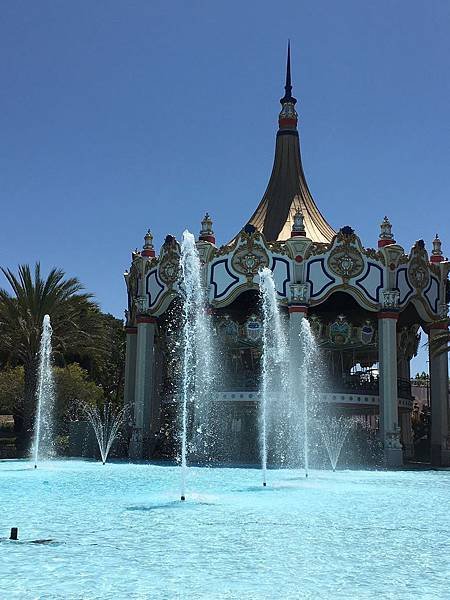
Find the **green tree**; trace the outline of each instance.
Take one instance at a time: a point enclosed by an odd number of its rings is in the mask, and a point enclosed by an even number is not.
[[[22,413],[24,393],[24,370],[22,366],[18,366],[13,368],[10,367],[0,371],[0,414],[5,415],[7,414],[12,415],[16,413],[20,414]]]
[[[433,355],[439,355],[446,352],[449,353],[450,351],[450,332],[448,328],[450,321],[446,319],[441,322],[447,328],[443,328],[437,335],[436,334],[430,343],[430,350]]]
[[[80,419],[85,420],[85,416],[83,410],[83,405],[88,404],[94,406],[101,406],[105,399],[102,388],[89,378],[89,373],[77,363],[72,363],[63,368],[55,366],[54,371],[56,395],[56,418],[58,425],[59,434],[67,433],[67,424],[71,421]]]
[[[110,314],[102,314],[102,325],[103,339],[102,352],[97,354],[94,363],[92,374],[93,380],[102,387],[106,399],[113,404],[123,404],[125,357],[126,342],[123,322]]]
[[[429,376],[426,372],[422,371],[421,373],[416,373],[416,375],[414,378],[415,382],[420,385],[427,385],[429,382]]]
[[[99,318],[101,325],[101,335],[98,341],[95,352],[91,352],[88,356],[80,356],[74,353],[65,355],[66,362],[76,362],[89,372],[91,379],[103,389],[105,399],[116,405],[123,404],[124,373],[125,361],[125,333],[122,320],[116,318],[110,314],[106,314],[100,313]]]
[[[70,351],[85,357],[96,353],[101,339],[101,321],[99,307],[93,302],[91,294],[83,292],[83,287],[77,278],[67,278],[61,269],[53,268],[45,279],[41,273],[40,264],[36,263],[33,274],[29,265],[19,265],[17,276],[9,269],[1,269],[12,289],[12,293],[0,288],[0,345],[4,356],[13,363],[24,365],[24,384],[23,419],[17,428],[17,445],[19,450],[24,451],[29,444],[33,426],[36,401],[36,390],[40,339],[44,314],[50,314],[53,331],[52,343],[56,360]]]

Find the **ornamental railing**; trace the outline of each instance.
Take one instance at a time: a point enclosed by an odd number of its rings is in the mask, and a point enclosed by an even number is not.
[[[361,378],[355,375],[337,379],[325,384],[323,391],[330,393],[368,395],[379,396],[379,378],[375,377],[365,378]],[[224,382],[218,386],[218,391],[253,391],[257,392],[259,389],[259,377],[249,374],[238,374],[231,377],[229,381]],[[398,377],[397,386],[398,396],[402,398],[412,398],[410,381]]]
[[[367,395],[374,395],[379,396],[379,377],[362,378],[351,376],[340,380],[336,380],[327,385],[325,391],[337,393]],[[411,385],[409,381],[401,378],[397,378],[397,389],[398,397],[405,398],[412,398]]]

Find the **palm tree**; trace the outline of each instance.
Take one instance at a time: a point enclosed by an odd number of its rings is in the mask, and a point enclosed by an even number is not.
[[[436,356],[442,354],[446,352],[449,353],[450,351],[450,332],[448,328],[450,324],[450,319],[444,319],[441,321],[443,328],[440,332],[436,334],[430,342],[430,350],[432,355]]]
[[[0,344],[3,354],[10,362],[24,365],[25,391],[22,415],[14,415],[20,423],[15,427],[18,434],[17,445],[19,450],[25,451],[31,439],[35,411],[39,345],[44,314],[50,314],[53,331],[52,339],[54,355],[63,355],[69,351],[84,356],[95,353],[100,333],[100,312],[90,293],[83,292],[83,287],[77,278],[67,278],[61,269],[53,268],[45,279],[41,274],[40,264],[36,263],[33,274],[29,265],[19,265],[17,276],[9,269],[1,269],[12,289],[12,293],[0,288]]]

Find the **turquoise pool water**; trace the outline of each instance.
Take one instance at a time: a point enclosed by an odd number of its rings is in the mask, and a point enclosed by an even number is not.
[[[141,464],[58,461],[44,464],[35,472],[26,461],[0,461],[0,537],[8,538],[11,526],[18,526],[20,542],[0,541],[0,599],[38,599],[214,599],[410,599],[450,599],[450,472],[422,472],[312,471],[308,480],[297,471],[268,471],[268,488],[262,488],[259,470],[230,468],[190,468],[186,503],[179,502],[179,472],[177,468]],[[39,538],[54,540],[47,544],[28,543]]]

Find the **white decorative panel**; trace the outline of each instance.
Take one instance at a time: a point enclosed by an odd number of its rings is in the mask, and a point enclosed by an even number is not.
[[[383,271],[381,267],[372,263],[368,263],[367,268],[363,276],[356,281],[355,284],[364,291],[367,296],[374,302],[379,302],[379,297],[380,291],[383,287]]]
[[[396,284],[396,288],[400,292],[399,304],[401,305],[405,303],[413,293],[415,291],[409,283],[407,275],[407,268],[402,268],[397,271]]]
[[[439,282],[435,277],[431,276],[429,284],[427,288],[424,293],[433,312],[438,312],[439,294]]]
[[[273,257],[272,264],[272,269],[276,290],[279,295],[283,297],[287,297],[287,286],[290,280],[290,265],[288,260],[284,258]]]
[[[149,306],[150,308],[154,306],[157,302],[163,292],[165,288],[164,284],[159,281],[157,269],[155,269],[147,275],[146,282],[146,292],[148,296]]]
[[[232,273],[229,267],[229,260],[227,258],[217,261],[211,265],[210,280],[212,299],[217,300],[222,298],[239,282],[239,278]]]
[[[336,281],[335,278],[328,274],[326,271],[324,263],[324,257],[319,259],[315,259],[310,261],[307,266],[307,280],[310,284],[311,288],[310,298],[314,298],[320,295]]]

